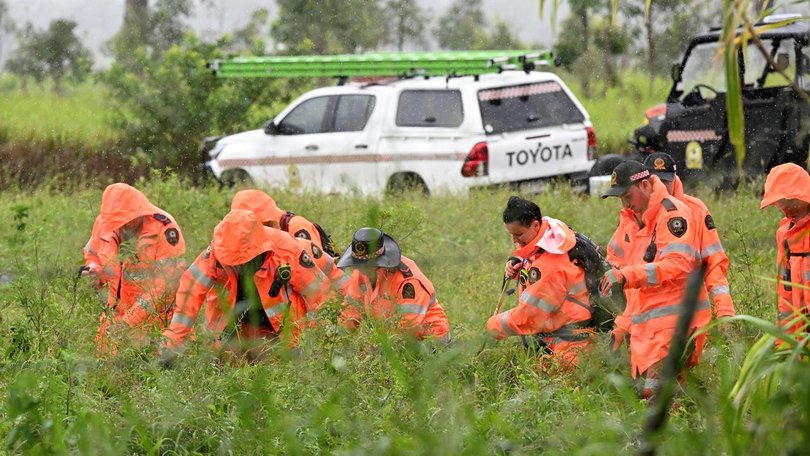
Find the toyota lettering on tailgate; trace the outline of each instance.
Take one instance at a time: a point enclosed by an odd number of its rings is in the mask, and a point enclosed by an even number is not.
[[[544,163],[553,160],[561,160],[567,158],[573,158],[573,154],[570,145],[553,145],[545,146],[539,142],[536,147],[524,150],[512,151],[505,152],[508,162],[508,166],[511,167],[516,165],[521,166],[529,164],[537,164],[539,162]]]

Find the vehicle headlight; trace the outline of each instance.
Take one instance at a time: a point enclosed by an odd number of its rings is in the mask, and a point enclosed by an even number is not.
[[[225,146],[225,143],[222,141],[218,141],[215,145],[208,153],[211,158],[214,159],[221,153]]]

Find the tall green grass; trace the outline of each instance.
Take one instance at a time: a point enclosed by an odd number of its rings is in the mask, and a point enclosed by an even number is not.
[[[92,82],[87,82],[77,86],[67,86],[63,95],[55,94],[47,82],[41,86],[30,83],[27,90],[23,91],[14,77],[6,76],[0,79],[0,123],[9,141],[18,141],[26,139],[41,140],[63,139],[83,142],[93,146],[117,138],[117,134],[110,126],[113,112],[109,103],[108,94],[103,85]]]
[[[99,203],[101,191],[81,191],[67,195],[40,190],[31,194],[0,192],[0,213],[7,222],[0,231],[0,273],[12,282],[0,286],[0,392],[6,402],[0,413],[0,430],[6,450],[16,453],[147,454],[619,454],[635,452],[646,406],[637,399],[628,380],[628,355],[608,353],[605,334],[575,373],[551,375],[537,369],[535,356],[525,351],[517,340],[506,340],[478,354],[483,327],[498,297],[502,264],[511,247],[499,217],[509,193],[476,192],[464,197],[373,199],[273,192],[280,207],[306,215],[322,224],[343,247],[358,226],[380,225],[400,241],[404,254],[414,259],[432,281],[452,323],[454,342],[446,349],[414,344],[366,323],[355,333],[347,333],[334,323],[338,304],[328,304],[320,328],[306,335],[298,354],[276,346],[266,360],[254,365],[221,365],[197,342],[168,371],[158,368],[153,347],[125,350],[106,362],[94,359],[93,337],[101,307],[92,292],[73,280]],[[727,338],[713,333],[703,364],[694,370],[659,442],[664,454],[785,454],[802,451],[808,441],[807,362],[801,363],[774,402],[755,401],[747,412],[734,408],[729,398],[746,352],[760,334],[756,327],[740,324],[731,328]],[[773,320],[773,234],[779,215],[772,209],[760,214],[754,189],[743,189],[736,198],[706,197],[732,262],[730,281],[738,312]],[[172,176],[158,175],[139,185],[154,203],[174,214],[187,240],[187,259],[192,260],[206,245],[216,222],[226,213],[232,191],[190,187]],[[583,199],[562,188],[535,198],[546,215],[560,218],[604,245],[617,223],[617,200]]]

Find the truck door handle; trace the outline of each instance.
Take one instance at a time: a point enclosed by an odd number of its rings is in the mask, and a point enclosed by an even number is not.
[[[364,144],[359,144],[354,147],[357,149],[368,149],[368,145]]]
[[[306,147],[305,145],[305,150],[310,151],[316,151],[319,149],[317,145],[307,145]]]

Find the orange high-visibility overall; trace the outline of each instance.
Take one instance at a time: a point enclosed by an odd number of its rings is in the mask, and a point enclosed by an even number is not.
[[[432,284],[412,260],[402,256],[400,268],[377,268],[376,284],[372,284],[369,278],[358,269],[352,270],[345,292],[344,309],[341,314],[341,320],[347,328],[355,328],[365,315],[380,320],[399,318],[398,324],[401,329],[419,339],[423,339],[431,337],[439,339],[449,339],[449,322],[443,308],[437,300],[435,290]]]
[[[576,244],[575,233],[561,222],[551,219],[558,231],[564,234],[565,242],[557,246],[554,253],[542,248],[542,240],[549,229],[550,219],[544,218],[536,238],[524,247],[513,252],[514,257],[525,258],[520,275],[518,306],[489,318],[486,329],[497,339],[515,335],[534,335],[540,338],[558,361],[568,367],[577,365],[579,353],[587,348],[593,337],[593,330],[590,326],[591,311],[590,306],[590,296],[586,286],[584,269],[574,264],[568,257],[568,251]]]
[[[100,285],[107,287],[107,302],[110,312],[102,313],[96,340],[100,352],[116,349],[107,343],[109,325],[117,321],[127,325],[131,339],[143,342],[150,328],[165,328],[171,318],[172,303],[178,286],[178,279],[185,267],[182,256],[185,251],[185,242],[179,227],[171,215],[150,203],[140,191],[126,184],[119,183],[108,186],[104,191],[99,215],[95,220],[91,236],[83,250],[86,268],[98,275]],[[142,217],[137,233],[122,229],[125,225]]]

